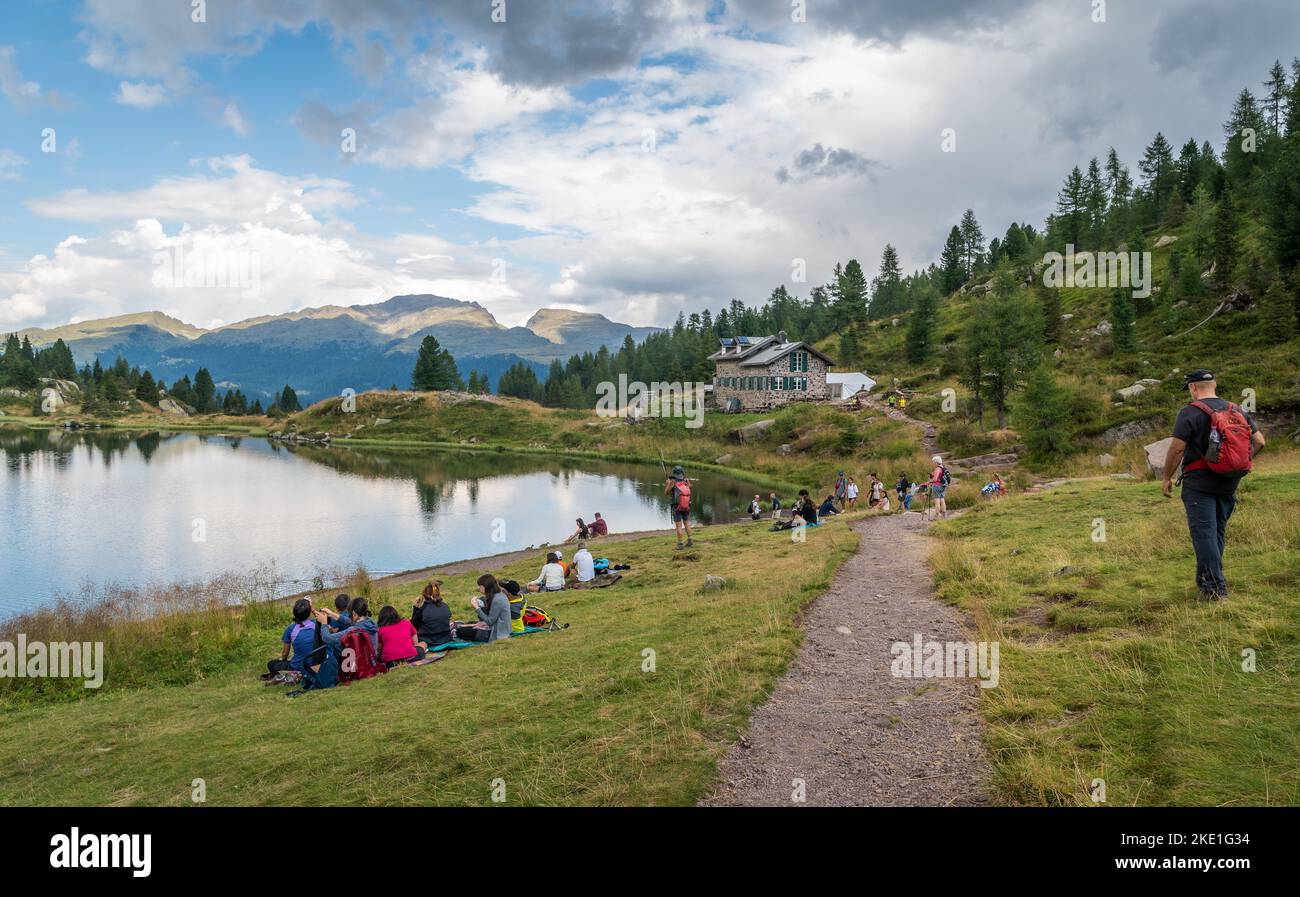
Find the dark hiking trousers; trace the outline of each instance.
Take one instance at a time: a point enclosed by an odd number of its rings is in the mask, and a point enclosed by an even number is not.
[[[1191,539],[1196,557],[1196,583],[1202,592],[1226,597],[1228,590],[1223,568],[1223,555],[1225,546],[1226,526],[1235,506],[1235,496],[1201,492],[1183,485],[1182,500],[1185,507]]]

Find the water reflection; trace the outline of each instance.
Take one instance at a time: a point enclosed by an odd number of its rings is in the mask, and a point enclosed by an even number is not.
[[[660,465],[631,465],[508,453],[386,448],[293,446],[250,437],[157,432],[31,430],[0,427],[0,458],[4,459],[0,503],[5,536],[0,552],[6,575],[0,583],[0,614],[48,600],[57,592],[75,595],[81,583],[166,581],[207,577],[272,559],[288,574],[305,577],[360,561],[376,571],[400,570],[558,541],[574,530],[574,519],[601,511],[615,532],[669,527]],[[709,475],[693,483],[700,518],[724,522],[739,514],[754,488],[734,480]]]

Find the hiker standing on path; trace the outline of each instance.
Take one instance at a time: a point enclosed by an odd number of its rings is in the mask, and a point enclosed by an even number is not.
[[[946,517],[946,490],[951,481],[950,473],[944,464],[940,455],[933,455],[932,460],[935,466],[931,473],[930,479],[928,484],[930,495],[933,500],[933,509],[935,517]]]
[[[905,472],[899,474],[899,478],[895,486],[895,490],[903,510],[908,511],[911,507],[912,493],[911,491],[912,485]]]
[[[669,496],[671,512],[677,534],[677,550],[694,546],[689,519],[691,500],[691,488],[682,466],[677,465],[673,467],[671,477],[665,481],[665,494]],[[683,531],[686,540],[683,545]]]
[[[1265,446],[1265,438],[1252,417],[1233,404],[1217,396],[1214,374],[1210,370],[1198,369],[1187,374],[1184,381],[1193,400],[1180,410],[1174,424],[1171,443],[1165,460],[1162,490],[1165,497],[1171,497],[1174,473],[1182,462],[1181,494],[1196,560],[1196,578],[1199,599],[1219,600],[1227,597],[1228,591],[1223,566],[1227,522],[1235,506],[1235,493],[1240,480],[1251,469],[1253,456]]]
[[[837,478],[834,487],[834,498],[839,504],[842,510],[844,508],[847,494],[847,483],[844,471],[840,470],[837,474]]]

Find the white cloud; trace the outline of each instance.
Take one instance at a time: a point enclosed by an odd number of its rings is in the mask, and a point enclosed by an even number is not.
[[[115,101],[121,104],[141,108],[151,108],[167,102],[168,98],[167,90],[162,84],[143,82],[135,82],[121,81],[118,91],[114,96]]]
[[[0,181],[16,181],[22,179],[18,169],[27,164],[27,160],[10,149],[0,149]]]
[[[43,104],[58,107],[66,105],[61,95],[54,91],[43,91],[38,83],[24,79],[15,60],[15,52],[13,46],[0,46],[0,91],[20,112],[30,106]]]
[[[221,115],[221,121],[223,125],[229,128],[241,137],[248,137],[252,130],[235,101],[229,101],[224,105]]]

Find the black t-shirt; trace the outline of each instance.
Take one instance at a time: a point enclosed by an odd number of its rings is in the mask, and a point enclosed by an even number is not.
[[[1187,443],[1183,461],[1183,487],[1206,493],[1232,495],[1236,489],[1241,477],[1228,477],[1217,474],[1206,468],[1187,471],[1188,465],[1204,456],[1208,448],[1210,428],[1210,416],[1189,403],[1182,408],[1178,414],[1171,435]],[[1225,409],[1230,402],[1222,398],[1213,397],[1202,400],[1206,405],[1216,411]],[[1253,433],[1258,431],[1258,426],[1252,416],[1242,411]]]

